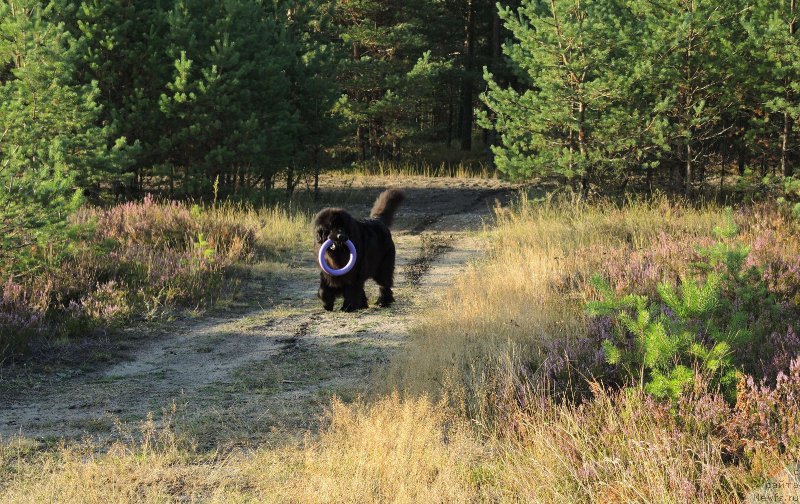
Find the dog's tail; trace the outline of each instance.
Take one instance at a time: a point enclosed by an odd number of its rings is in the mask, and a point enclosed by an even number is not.
[[[373,205],[370,217],[377,219],[383,222],[387,227],[391,226],[396,211],[405,198],[405,194],[400,189],[394,188],[390,188],[380,194]]]

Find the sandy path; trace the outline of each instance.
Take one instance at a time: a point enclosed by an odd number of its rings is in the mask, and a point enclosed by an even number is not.
[[[134,340],[134,348],[124,361],[16,394],[0,408],[0,438],[23,436],[50,439],[92,436],[101,438],[117,432],[117,424],[136,424],[152,412],[159,419],[161,412],[176,404],[180,426],[204,446],[237,445],[303,431],[317,422],[323,407],[334,394],[347,400],[363,392],[372,371],[386,362],[407,335],[414,311],[433,299],[482,247],[477,234],[496,199],[506,199],[509,190],[495,181],[411,180],[391,181],[405,187],[409,198],[399,214],[393,232],[398,250],[398,268],[396,276],[396,304],[390,309],[371,308],[353,314],[323,311],[315,297],[318,275],[311,253],[296,257],[289,268],[276,272],[256,263],[245,290],[244,309],[177,323],[161,334],[138,334]],[[356,215],[367,214],[367,205],[356,205],[349,209]],[[371,303],[376,298],[377,288],[370,284],[367,293]],[[366,188],[377,181],[362,181]]]

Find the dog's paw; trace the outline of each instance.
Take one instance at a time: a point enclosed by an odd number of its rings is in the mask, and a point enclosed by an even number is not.
[[[342,306],[341,311],[344,312],[353,312],[357,310],[358,309],[354,306],[349,304],[346,304]]]
[[[324,305],[323,307],[325,311],[333,311],[333,304],[329,304],[331,305]]]
[[[393,298],[386,299],[380,298],[376,301],[376,305],[382,308],[386,308],[390,306],[394,302]]]

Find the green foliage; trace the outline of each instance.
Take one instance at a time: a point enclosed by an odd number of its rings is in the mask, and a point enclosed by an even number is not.
[[[517,78],[509,82],[486,70],[487,91],[482,98],[489,110],[482,114],[481,125],[499,132],[502,142],[493,149],[499,169],[516,178],[556,175],[600,184],[646,173],[648,180],[669,178],[689,194],[706,179],[713,165],[724,175],[735,161],[740,174],[744,176],[752,159],[761,159],[763,176],[769,165],[780,164],[783,175],[790,175],[797,161],[797,121],[800,116],[800,47],[796,3],[773,0],[711,0],[650,2],[635,0],[523,0],[518,9],[502,8],[501,17],[514,38],[504,49]]]
[[[299,2],[279,0],[147,0],[121,3],[87,0],[77,3],[58,0],[52,16],[62,20],[75,39],[76,75],[82,82],[93,82],[98,90],[96,100],[102,107],[94,122],[103,124],[112,136],[127,138],[136,147],[122,167],[125,177],[104,188],[132,196],[156,185],[174,194],[182,193],[209,194],[213,181],[219,178],[223,194],[259,184],[270,186],[279,172],[288,172],[290,183],[296,171],[319,170],[323,150],[338,139],[338,123],[331,111],[339,94],[331,77],[335,63],[329,42],[322,34],[329,17],[327,2]]]
[[[396,156],[405,142],[419,133],[421,118],[438,105],[438,88],[453,66],[447,55],[433,53],[433,36],[425,30],[429,23],[443,21],[433,16],[445,14],[437,3],[424,0],[401,1],[371,0],[360,0],[338,4],[334,12],[335,27],[345,46],[346,54],[340,62],[338,76],[343,93],[337,105],[337,110],[356,134],[351,149],[359,151],[361,158]]]
[[[572,0],[560,0],[555,2],[525,1],[517,12],[505,7],[500,15],[517,41],[505,48],[506,55],[513,63],[517,79],[524,85],[505,88],[487,71],[485,75],[489,88],[482,98],[494,117],[482,113],[481,124],[487,128],[495,128],[501,136],[503,145],[493,148],[498,169],[516,178],[556,174],[569,178],[580,177],[586,182],[596,171],[619,166],[630,153],[631,139],[638,134],[626,125],[636,126],[636,120],[628,116],[630,76],[625,75],[631,44],[627,37],[635,34],[634,20],[622,1],[588,2],[577,3]]]
[[[178,0],[169,15],[170,41],[168,51],[174,59],[173,79],[161,96],[159,105],[164,115],[166,127],[160,143],[167,165],[183,174],[183,191],[196,194],[208,192],[215,177],[221,173],[235,173],[237,168],[259,166],[262,159],[271,159],[275,163],[266,168],[274,170],[288,162],[291,139],[298,127],[288,96],[290,85],[286,70],[292,63],[292,49],[283,26],[266,15],[262,7],[252,2],[221,2],[204,0]]]
[[[725,219],[723,223],[714,227],[713,232],[718,239],[725,239],[734,237],[739,233],[740,229],[735,220],[733,214],[733,210],[730,206],[725,209]]]
[[[203,233],[198,233],[197,239],[194,243],[195,250],[196,250],[201,258],[209,262],[213,262],[215,257],[215,250],[212,244],[204,237]]]
[[[785,209],[793,215],[793,217],[800,219],[800,180],[797,176],[785,177],[778,177],[766,176],[762,181],[763,185],[772,193],[776,194],[776,201],[779,206]]]
[[[84,85],[75,81],[73,70],[75,41],[60,25],[47,20],[54,6],[35,0],[22,0],[0,5],[0,269],[20,273],[33,267],[36,259],[42,257],[41,248],[66,239],[66,217],[82,203],[82,189],[94,188],[102,181],[115,180],[126,157],[125,139],[111,140],[106,129],[96,124],[100,110],[96,103],[97,89],[94,83]]]
[[[683,278],[677,286],[662,282],[658,287],[658,300],[635,294],[617,295],[600,275],[593,276],[592,283],[600,298],[587,304],[588,314],[595,316],[609,316],[613,323],[615,337],[602,343],[607,362],[624,370],[625,374],[654,396],[675,399],[695,383],[695,375],[699,374],[713,386],[718,386],[729,399],[735,397],[737,379],[741,370],[754,364],[750,348],[764,343],[773,325],[767,322],[777,312],[778,306],[766,287],[757,269],[745,267],[749,251],[743,247],[719,243],[700,252],[704,260],[696,265],[703,279],[692,277]],[[718,227],[718,233],[729,237],[736,233],[730,223]]]

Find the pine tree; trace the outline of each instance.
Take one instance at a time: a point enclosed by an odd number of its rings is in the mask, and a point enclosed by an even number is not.
[[[332,7],[325,2],[291,2],[286,22],[288,38],[294,53],[288,72],[290,80],[290,99],[299,121],[299,126],[292,138],[292,156],[287,171],[287,190],[291,193],[301,176],[310,174],[313,178],[314,196],[318,195],[319,179],[324,151],[341,138],[340,119],[334,114],[333,109],[339,97],[339,92],[332,77],[335,73],[337,61],[334,47],[324,39],[330,27]]]
[[[497,168],[512,177],[519,178],[557,174],[570,179],[577,177],[581,179],[584,191],[599,170],[619,167],[630,149],[630,122],[626,122],[628,98],[625,92],[630,86],[625,77],[629,62],[628,42],[623,35],[632,31],[628,25],[635,21],[622,3],[612,0],[601,2],[575,0],[524,1],[517,13],[505,7],[500,14],[516,41],[504,49],[514,68],[520,89],[501,86],[487,70],[486,77],[490,89],[482,97],[494,117],[483,114],[480,123],[487,128],[493,128],[501,135],[502,145],[493,148]]]
[[[168,25],[166,13],[172,2],[168,0],[139,0],[135,2],[110,2],[102,0],[88,0],[78,3],[59,0],[57,13],[77,41],[75,53],[77,57],[76,68],[78,78],[85,83],[96,82],[99,92],[96,100],[102,108],[98,121],[108,127],[112,138],[125,137],[130,144],[138,144],[139,148],[131,152],[131,162],[123,168],[126,175],[125,185],[114,189],[131,194],[141,192],[143,181],[152,166],[159,163],[163,154],[159,149],[159,142],[163,134],[163,115],[159,107],[159,98],[171,76],[173,60],[167,56]]]
[[[65,227],[66,216],[82,202],[82,188],[94,187],[115,177],[117,168],[125,161],[124,142],[119,140],[110,151],[106,141],[107,132],[95,125],[101,111],[95,103],[97,88],[91,85],[81,85],[74,82],[74,41],[61,25],[49,22],[47,18],[52,13],[53,5],[43,6],[39,0],[13,0],[0,6],[0,142],[0,260],[17,257],[16,267],[25,266],[19,260],[30,247],[58,238]]]
[[[740,45],[736,43],[737,22],[743,10],[741,2],[735,0],[721,4],[713,0],[671,0],[665,3],[634,2],[634,12],[646,22],[638,53],[642,79],[652,91],[655,99],[654,112],[659,119],[654,123],[672,151],[673,158],[680,164],[684,190],[689,195],[696,181],[702,181],[706,166],[715,152],[718,141],[732,125],[723,122],[723,113],[738,107],[736,93],[728,84],[734,77],[735,61],[742,57]]]
[[[357,133],[351,147],[360,159],[399,156],[404,145],[419,130],[420,110],[433,93],[432,89],[421,90],[417,85],[420,81],[439,82],[434,76],[446,68],[446,61],[431,53],[425,56],[431,45],[426,36],[426,14],[440,11],[431,8],[433,2],[422,0],[405,1],[383,0],[358,0],[337,5],[334,22],[347,57],[343,59],[338,74],[339,83],[345,93],[337,109]]]
[[[798,29],[798,18],[800,14],[796,0],[753,0],[743,23],[749,36],[748,46],[749,52],[747,60],[752,64],[746,74],[753,77],[753,92],[752,101],[765,105],[765,114],[753,114],[766,138],[766,144],[775,145],[781,172],[785,176],[793,176],[796,158],[797,136],[795,124],[800,117],[800,33]],[[753,64],[758,71],[754,72]]]
[[[161,99],[161,107],[167,119],[168,130],[162,141],[170,180],[175,180],[174,169],[182,173],[183,190],[197,195],[206,190],[217,177],[239,180],[243,172],[251,172],[259,181],[270,182],[277,171],[291,161],[292,141],[299,128],[299,119],[289,100],[290,81],[287,72],[293,62],[295,53],[282,20],[266,15],[265,7],[246,1],[219,2],[206,0],[182,0],[177,2],[170,16],[171,50],[175,59],[175,75]],[[274,16],[286,15],[286,11],[275,7]]]

